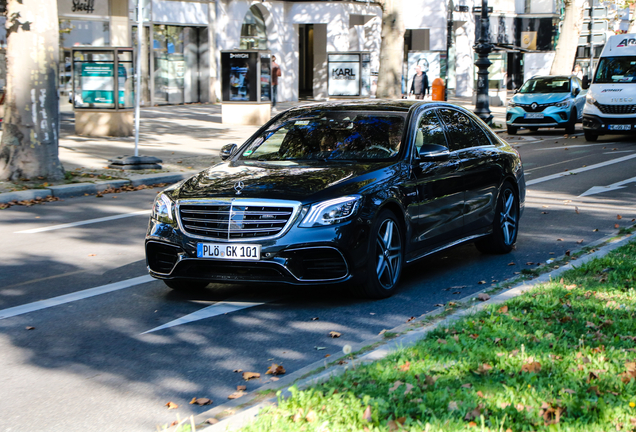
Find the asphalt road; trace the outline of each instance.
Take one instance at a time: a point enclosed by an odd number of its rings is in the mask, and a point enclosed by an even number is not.
[[[238,385],[245,384],[250,392],[270,379],[243,381],[235,369],[264,373],[273,362],[282,364],[289,373],[337,352],[346,344],[360,342],[434,309],[436,304],[464,297],[489,285],[511,278],[523,269],[530,269],[616,232],[618,227],[631,226],[636,215],[636,147],[631,139],[617,137],[587,144],[581,135],[565,138],[560,131],[521,133],[509,140],[519,151],[525,166],[528,194],[516,249],[506,256],[484,256],[469,244],[424,259],[406,269],[398,295],[383,301],[364,301],[343,296],[338,288],[298,288],[270,285],[213,285],[204,293],[196,296],[176,293],[146,275],[143,241],[154,190],[73,199],[29,207],[13,207],[0,211],[0,431],[149,431],[178,418],[210,409],[187,404],[194,397],[212,398],[214,407],[225,402]],[[169,400],[180,406],[174,411],[164,407]],[[341,332],[341,338],[331,339],[329,331]]]

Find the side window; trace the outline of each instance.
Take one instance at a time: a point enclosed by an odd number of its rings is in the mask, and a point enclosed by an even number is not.
[[[449,109],[440,109],[439,113],[446,127],[450,140],[450,150],[455,151],[467,148],[480,146],[491,145],[490,141],[485,135],[483,130],[478,126],[467,116],[461,112]]]
[[[429,110],[424,113],[420,119],[417,127],[415,141],[416,150],[418,154],[423,144],[434,144],[441,145],[445,147],[448,147],[445,137],[442,124],[433,110]]]

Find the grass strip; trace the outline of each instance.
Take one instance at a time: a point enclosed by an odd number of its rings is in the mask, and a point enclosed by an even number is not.
[[[319,385],[301,391],[292,387],[290,398],[279,397],[277,406],[265,409],[244,431],[450,431],[476,430],[491,431],[621,431],[636,430],[636,304],[636,243],[632,242],[606,255],[563,273],[561,280],[542,285],[501,305],[494,305],[444,327],[438,327],[415,345],[398,351],[381,361],[363,365],[350,363],[346,373]]]

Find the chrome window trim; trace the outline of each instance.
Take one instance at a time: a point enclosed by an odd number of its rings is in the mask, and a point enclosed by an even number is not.
[[[192,238],[215,242],[234,243],[251,243],[274,239],[281,237],[287,233],[299,215],[302,207],[301,203],[297,201],[270,199],[234,198],[200,198],[198,199],[193,199],[177,200],[175,205],[176,211],[176,217],[179,229],[186,236]],[[287,222],[280,232],[274,236],[258,237],[252,237],[244,239],[236,239],[208,237],[190,233],[183,226],[180,214],[180,205],[229,205],[230,207],[237,206],[269,206],[292,207],[292,212]]]

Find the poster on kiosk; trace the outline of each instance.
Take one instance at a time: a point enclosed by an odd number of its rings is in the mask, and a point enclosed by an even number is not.
[[[258,102],[269,102],[271,95],[270,68],[271,55],[268,51],[252,50],[221,51],[222,95],[222,102],[249,102],[253,103]]]

